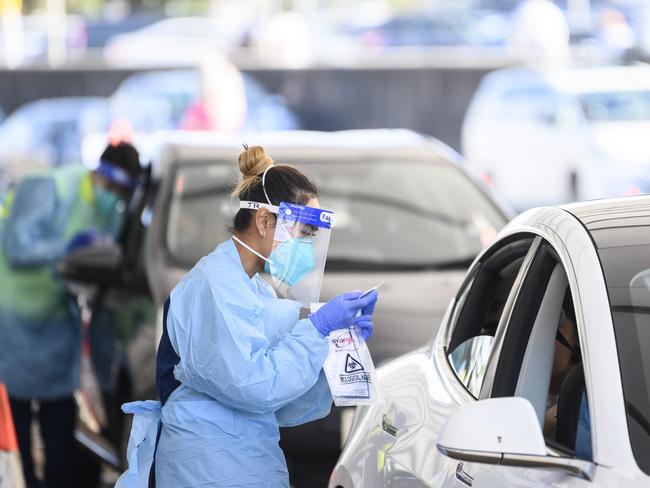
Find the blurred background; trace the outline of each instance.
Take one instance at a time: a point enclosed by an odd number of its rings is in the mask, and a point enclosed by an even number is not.
[[[361,283],[377,285],[379,271],[387,275],[371,350],[378,363],[422,344],[434,331],[473,258],[516,213],[535,206],[650,192],[650,67],[650,1],[641,0],[0,0],[0,201],[23,175],[46,168],[80,164],[94,169],[110,132],[129,134],[145,162],[154,161],[159,132],[180,129],[211,138],[214,133],[231,138],[214,140],[236,155],[242,142],[266,144],[254,134],[273,132],[272,142],[294,149],[285,154],[309,164],[342,215],[339,237],[334,237],[323,295],[338,293]],[[155,315],[177,278],[223,237],[204,224],[206,218],[228,222],[232,216],[224,180],[235,180],[234,161],[217,152],[203,167],[175,175],[153,170],[151,201],[144,201],[134,221],[146,228],[152,220],[150,208],[163,208],[168,214],[158,216],[167,232],[167,259],[176,256],[176,275],[160,264],[160,278],[142,286],[147,311],[134,318],[149,325],[138,362],[122,353],[136,340],[121,338],[109,355],[111,381],[104,398],[111,428],[111,451],[95,449],[103,463],[83,486],[111,486],[121,469],[127,429],[118,404],[147,396],[127,379],[127,371],[151,381],[159,317]],[[324,486],[351,418],[339,413],[330,423],[334,447],[316,468],[305,459],[289,459],[293,486]],[[276,131],[350,131],[331,138],[290,132],[281,141]],[[404,295],[415,279],[423,280],[416,288],[437,298],[433,301]],[[192,142],[185,131],[177,159]],[[358,248],[373,256],[372,262],[359,262]],[[135,295],[125,287],[116,307]],[[139,253],[145,238],[139,233],[132,247]],[[174,181],[156,193],[156,179]],[[359,198],[359,181],[366,181],[365,198]],[[300,450],[306,445],[304,435],[292,444]],[[414,132],[364,129],[410,129]],[[423,159],[436,164],[420,167]]]
[[[243,132],[293,129],[324,130],[389,127],[409,128],[435,137],[461,152],[516,209],[565,201],[648,191],[648,159],[642,138],[650,117],[650,77],[644,63],[650,54],[650,4],[642,0],[175,0],[5,0],[0,3],[0,118],[0,188],[31,168],[93,161],[84,141],[91,134],[106,131],[112,121],[124,117],[138,133],[175,128]]]

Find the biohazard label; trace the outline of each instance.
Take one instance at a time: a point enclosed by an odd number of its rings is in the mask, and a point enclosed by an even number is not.
[[[345,372],[348,373],[352,373],[364,370],[363,366],[349,354],[348,353],[346,359]]]
[[[345,362],[345,374],[340,374],[339,379],[342,384],[360,383],[364,383],[366,384],[371,382],[371,376],[364,371],[362,364],[348,353]]]

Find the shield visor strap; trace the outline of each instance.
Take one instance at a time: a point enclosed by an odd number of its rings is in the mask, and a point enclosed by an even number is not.
[[[271,204],[265,204],[260,202],[248,201],[240,201],[240,209],[254,210],[258,210],[265,207],[268,211],[277,215],[279,214],[279,207]],[[280,221],[279,224],[285,231],[291,242],[293,242],[293,238],[291,237],[289,232],[282,221]]]
[[[240,201],[239,205],[240,209],[257,210],[264,208],[272,213],[277,214],[279,213],[279,207],[274,205],[251,201]]]

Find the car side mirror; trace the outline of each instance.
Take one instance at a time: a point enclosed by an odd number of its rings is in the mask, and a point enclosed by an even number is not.
[[[66,255],[59,264],[59,270],[63,279],[73,282],[103,286],[108,286],[120,284],[122,280],[122,265],[123,261],[122,250],[118,244],[111,242],[100,242],[77,249]]]
[[[448,418],[438,437],[437,448],[445,456],[462,461],[489,464],[536,468],[555,468],[564,470],[575,476],[592,481],[595,471],[595,465],[590,462],[577,459],[547,455],[546,445],[538,419],[532,406],[527,399],[516,397],[505,397],[478,401],[463,405]]]

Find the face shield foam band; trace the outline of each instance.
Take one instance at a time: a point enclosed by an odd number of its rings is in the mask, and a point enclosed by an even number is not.
[[[260,202],[248,201],[240,201],[240,209],[254,210],[258,210],[265,207],[268,211],[277,215],[279,212],[279,207],[271,204],[265,204]],[[288,237],[293,240],[290,236]]]
[[[96,170],[98,174],[100,174],[106,178],[111,182],[125,188],[130,189],[135,188],[135,182],[126,171],[109,162],[100,160],[100,164]]]
[[[239,205],[240,209],[257,210],[264,208],[270,212],[275,214],[279,214],[279,207],[271,204],[265,204],[260,202],[248,201],[240,201]]]

